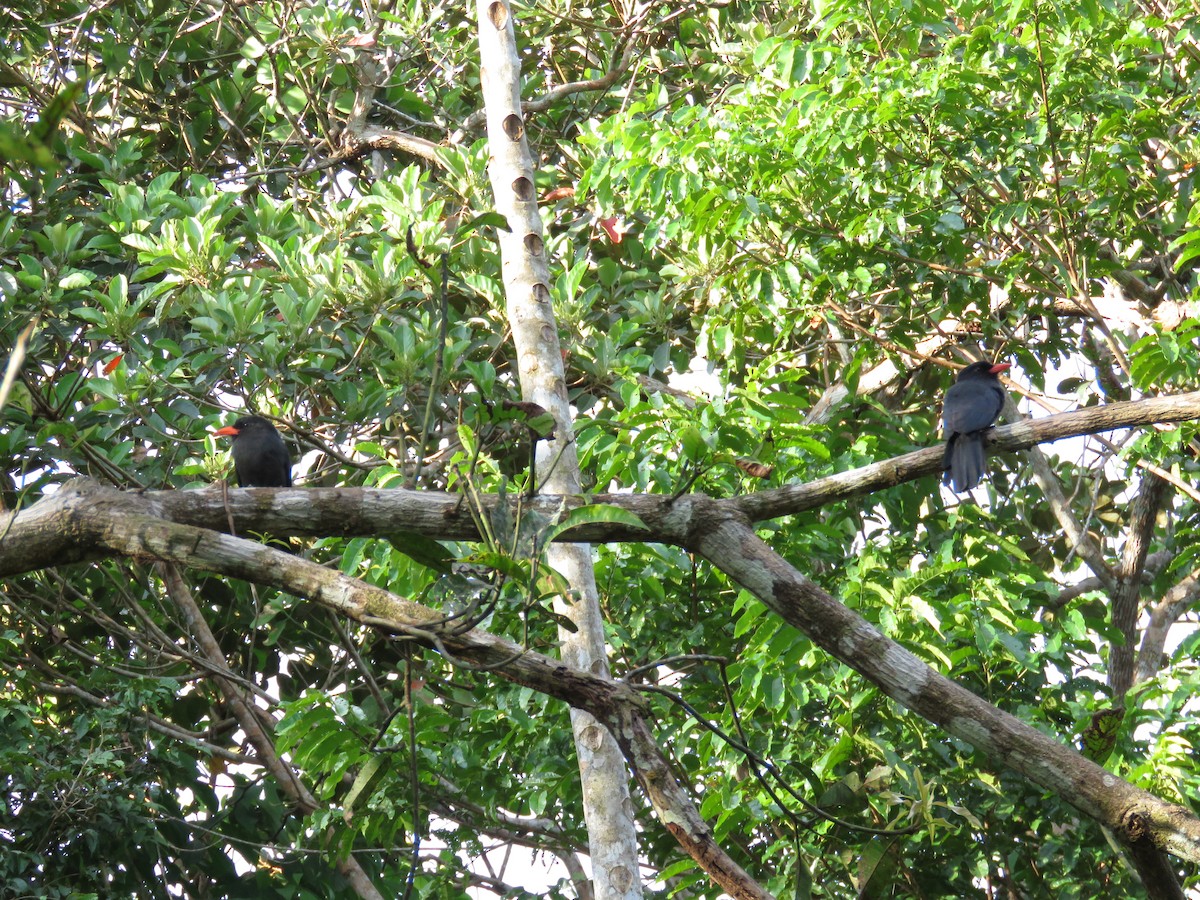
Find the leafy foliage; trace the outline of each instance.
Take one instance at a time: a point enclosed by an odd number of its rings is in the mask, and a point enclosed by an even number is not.
[[[548,245],[587,487],[722,496],[825,476],[932,444],[944,376],[920,361],[966,347],[1013,360],[1029,395],[1062,408],[1197,386],[1196,18],[1180,6],[831,2],[702,7],[532,4],[518,9],[528,97],[612,70],[630,44],[634,61],[609,90],[567,93],[530,117]],[[206,432],[246,408],[289,424],[305,484],[515,492],[525,486],[529,433],[503,402],[519,400],[488,198],[473,25],[461,5],[74,3],[16,3],[0,12],[0,156],[7,186],[0,218],[0,337],[9,348],[36,322],[0,431],[3,505],[23,509],[76,473],[128,487],[195,489],[228,468]],[[159,896],[187,886],[211,896],[350,896],[335,861],[351,851],[383,891],[466,897],[469,864],[495,843],[573,855],[586,845],[565,710],[526,690],[316,612],[298,600],[192,572],[196,595],[229,665],[277,719],[276,738],[319,802],[301,817],[247,752],[188,630],[150,566],[112,561],[14,580],[0,586],[0,762],[6,801],[0,832],[2,892]],[[1134,891],[1135,877],[1098,830],[894,704],[711,568],[672,547],[632,544],[595,550],[614,670],[676,695],[716,731],[662,693],[651,694],[663,740],[724,846],[779,896],[1111,896]],[[1063,594],[1090,573],[1024,465],[995,459],[985,504],[953,503],[927,480],[763,524],[760,533],[804,572],[941,672],[1062,741],[1081,743],[1096,715],[1108,722],[1105,766],[1160,795],[1191,805],[1197,789],[1194,633],[1169,647],[1128,697],[1112,698],[1106,664],[1122,641],[1102,591]],[[452,612],[479,612],[484,627],[544,650],[560,627],[545,598],[562,586],[534,560],[552,525],[509,516],[484,547],[325,537],[305,549],[310,558]],[[1056,470],[1068,509],[1115,564],[1127,537],[1127,506],[1145,464],[1195,483],[1194,426],[1062,451]],[[1161,515],[1142,600],[1149,608],[1196,569],[1196,494],[1180,488]],[[644,809],[638,809],[653,895],[717,896]],[[432,141],[428,158],[369,144],[354,114],[365,97],[368,124]],[[743,457],[774,467],[764,480],[736,466]],[[572,896],[566,880],[543,895]]]

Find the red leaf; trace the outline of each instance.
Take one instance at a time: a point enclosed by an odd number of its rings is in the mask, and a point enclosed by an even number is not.
[[[618,223],[618,217],[600,218],[599,223],[614,244],[619,244],[622,242],[624,230]]]
[[[108,375],[112,373],[121,362],[124,354],[122,353],[117,355],[107,363],[105,365],[102,371],[104,375]]]
[[[764,479],[770,476],[773,470],[773,467],[752,459],[746,458],[739,458],[735,460],[735,465],[753,478]]]

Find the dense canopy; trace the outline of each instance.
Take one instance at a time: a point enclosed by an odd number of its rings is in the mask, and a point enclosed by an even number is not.
[[[1188,3],[900,2],[554,3],[512,6],[549,288],[584,492],[732,501],[937,447],[941,396],[972,359],[1008,361],[1006,422],[1200,388],[1200,208],[1193,196],[1200,151],[1200,18]],[[523,311],[505,287],[481,75],[476,9],[451,3],[13,2],[0,10],[0,338],[10,379],[0,391],[0,496],[11,526],[79,474],[127,492],[187,492],[238,508],[227,445],[210,434],[247,413],[269,417],[289,444],[297,490],[374,488],[454,495],[474,534],[405,520],[365,535],[343,514],[307,519],[297,562],[312,561],[551,657],[572,625],[552,598],[588,592],[542,556],[562,509],[534,504],[530,446],[556,437],[547,412],[526,402],[513,335]],[[0,896],[352,897],[593,896],[583,881],[590,840],[567,705],[497,665],[470,665],[452,647],[338,613],[278,581],[105,550],[16,570],[0,543],[0,827]],[[640,697],[654,739],[723,849],[763,891],[782,897],[1165,896],[1200,883],[1200,855],[1172,845],[1157,869],[1061,781],[1057,790],[928,714],[843,654],[689,537],[652,530],[639,542],[617,499],[576,519],[626,530],[590,549],[610,669]],[[1200,817],[1196,653],[1200,510],[1195,413],[989,458],[987,480],[969,496],[946,491],[933,468],[821,500],[737,516],[809,583],[941,675],[1145,792]],[[649,896],[720,897],[723,890],[634,786],[637,853],[628,890]],[[502,861],[513,846],[556,860],[548,887]]]

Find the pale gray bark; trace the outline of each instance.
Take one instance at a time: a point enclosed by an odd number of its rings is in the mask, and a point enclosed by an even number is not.
[[[794,569],[759,538],[747,523],[714,512],[715,501],[696,497],[685,545],[710,561],[753,594],[788,623],[803,631],[813,642],[866,677],[897,702],[1053,793],[1086,815],[1111,829],[1135,851],[1148,855],[1162,850],[1187,859],[1200,855],[1200,820],[1180,805],[1166,803],[1110,773],[1066,745],[992,705],[936,671]]]
[[[45,533],[53,527],[83,544],[134,558],[168,560],[269,585],[309,599],[353,620],[432,645],[452,660],[491,667],[496,674],[591,712],[619,742],[661,823],[720,886],[733,897],[762,898],[770,896],[722,851],[651,736],[641,699],[630,685],[568,666],[479,629],[457,634],[434,610],[273,548],[165,520],[161,500],[173,493],[127,494],[79,479],[7,522],[9,537],[24,546],[26,528]],[[993,706],[931,668],[799,573],[758,538],[734,505],[697,494],[670,500],[670,512],[654,522],[654,539],[687,547],[708,559],[753,593],[784,620],[805,632],[814,642],[867,677],[897,702],[979,749],[1034,784],[1051,791],[1132,846],[1150,844],[1186,860],[1200,861],[1200,819],[1183,807],[1166,802],[1095,765],[1070,747]],[[230,493],[261,495],[291,493],[280,489],[249,489]],[[39,567],[62,562],[44,549]],[[0,543],[0,563],[7,547]]]
[[[506,218],[509,231],[499,231],[508,316],[516,351],[523,399],[547,409],[555,419],[555,435],[540,445],[536,471],[539,488],[572,495],[582,490],[550,286],[551,281],[536,198],[534,165],[527,144],[520,98],[520,68],[511,10],[507,3],[481,0],[477,3],[480,44],[481,75],[490,153],[489,173],[498,211]],[[572,707],[571,716],[582,787],[595,895],[600,900],[641,900],[637,835],[628,788],[628,776],[621,751],[613,736],[589,713]],[[562,543],[548,547],[546,561],[570,583],[573,596],[558,598],[557,611],[575,623],[576,631],[559,630],[562,657],[568,665],[601,678],[609,678],[604,632],[589,545]]]

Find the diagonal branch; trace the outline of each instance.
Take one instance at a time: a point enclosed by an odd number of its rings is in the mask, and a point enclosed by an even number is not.
[[[744,496],[725,502],[752,521],[760,521],[823,506],[829,503],[864,495],[927,475],[941,472],[942,446],[917,451],[806,483]],[[1035,445],[1093,433],[1152,424],[1181,422],[1200,418],[1200,391],[1174,396],[1102,405],[995,428],[988,435],[991,452],[1023,450]]]
[[[775,613],[805,633],[816,644],[863,675],[900,704],[984,752],[1033,783],[1051,791],[1089,817],[1110,828],[1133,848],[1157,848],[1191,860],[1200,860],[1200,819],[1184,808],[1166,802],[1116,777],[1070,748],[989,703],[934,670],[794,569],[757,536],[749,523],[729,517],[717,502],[695,499],[688,546],[754,594]]]
[[[233,678],[223,674],[214,674],[213,679],[255,750],[259,761],[271,774],[280,790],[300,813],[305,815],[318,808],[318,803],[293,768],[284,761],[276,751],[273,738],[267,731],[259,710],[250,700],[248,694]],[[157,567],[167,592],[180,609],[191,633],[209,664],[219,673],[232,673],[227,661],[199,606],[175,565],[165,561]],[[384,899],[353,855],[347,854],[336,861],[337,869],[348,881],[358,896],[370,900]]]
[[[434,610],[374,586],[268,546],[203,529],[169,523],[159,516],[156,503],[145,495],[125,494],[84,479],[77,479],[37,505],[56,508],[59,525],[79,539],[113,553],[186,565],[267,585],[310,600],[358,622],[428,646],[476,666],[491,667],[504,678],[587,711],[614,736],[661,822],[693,859],[730,895],[741,900],[767,900],[771,897],[721,848],[656,742],[647,721],[644,701],[632,687],[570,666],[479,629],[463,630]]]
[[[1122,635],[1125,641],[1112,647],[1109,671],[1109,680],[1114,700],[1118,703],[1133,684],[1136,640],[1143,572],[1149,544],[1152,537],[1157,516],[1170,494],[1167,482],[1156,474],[1147,472],[1144,476],[1132,507],[1128,533],[1121,561],[1117,570],[1118,582],[1117,590],[1112,594],[1110,618],[1113,625]]]

